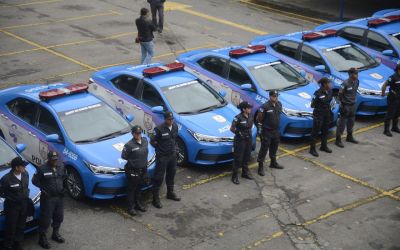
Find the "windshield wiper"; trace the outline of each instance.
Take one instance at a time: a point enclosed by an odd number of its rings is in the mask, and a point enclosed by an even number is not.
[[[182,112],[177,113],[181,115],[191,114],[195,114],[195,112],[191,111],[186,111]]]
[[[89,143],[94,142],[97,140],[95,139],[86,139],[84,140],[80,140],[74,142],[76,143]]]
[[[213,105],[206,108],[201,109],[196,112],[200,113],[212,110],[216,108],[221,107],[221,105],[220,105],[216,104],[218,105]]]
[[[109,134],[103,135],[105,136],[101,136],[97,138],[96,137],[96,141],[106,140],[107,139],[113,138],[117,135],[125,134],[126,132],[123,131],[125,130],[120,130],[122,131],[117,131]]]
[[[300,84],[293,84],[295,85],[291,85],[280,89],[280,91],[284,90],[288,90],[295,89],[298,85],[302,85]]]

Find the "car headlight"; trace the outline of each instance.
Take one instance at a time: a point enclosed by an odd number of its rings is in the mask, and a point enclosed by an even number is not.
[[[296,116],[301,117],[312,116],[312,112],[303,111],[291,109],[283,107],[282,110],[283,113],[288,116]]]
[[[32,201],[34,205],[38,203],[40,201],[41,191],[39,191],[32,199]]]
[[[206,142],[233,142],[234,138],[232,137],[219,137],[207,135],[205,135],[192,131],[188,129],[188,131],[197,141]]]
[[[382,92],[381,90],[373,90],[364,88],[360,88],[360,86],[357,91],[358,91],[359,94],[364,95],[375,95],[380,96]]]
[[[108,174],[113,175],[121,173],[124,173],[125,171],[124,169],[118,168],[108,167],[91,164],[91,163],[84,161],[86,165],[93,173],[98,174]]]
[[[149,161],[148,159],[147,166],[148,167],[149,167],[154,163],[156,158],[156,154],[154,153],[152,157],[151,157]]]

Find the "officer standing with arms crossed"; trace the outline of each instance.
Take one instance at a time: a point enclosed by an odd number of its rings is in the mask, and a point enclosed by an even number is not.
[[[171,112],[168,111],[164,113],[164,123],[158,126],[154,130],[154,134],[151,139],[150,143],[156,150],[156,165],[154,174],[152,182],[153,182],[153,200],[152,204],[157,208],[162,208],[162,205],[160,201],[159,191],[164,179],[164,175],[166,175],[167,194],[166,198],[172,200],[177,201],[181,200],[174,191],[174,181],[176,170],[176,141],[178,134],[178,127],[174,122],[174,118]]]
[[[28,163],[24,161],[20,157],[16,157],[11,162],[11,168],[10,172],[3,176],[0,181],[0,196],[5,198],[4,204],[5,224],[5,237],[3,249],[23,249],[21,243],[24,236],[24,232],[27,216],[27,212],[29,197],[29,176],[25,169],[25,168]]]
[[[284,167],[278,164],[276,159],[276,155],[278,148],[280,140],[280,134],[279,130],[280,124],[280,115],[282,111],[282,105],[278,98],[278,92],[275,90],[270,90],[269,95],[270,99],[261,106],[257,115],[258,129],[259,133],[261,131],[260,137],[261,141],[261,148],[260,148],[257,161],[258,161],[258,173],[261,177],[265,175],[264,166],[263,164],[265,160],[266,155],[269,149],[269,155],[271,160],[269,168],[283,169]]]
[[[358,74],[358,70],[355,68],[350,68],[348,72],[349,78],[342,83],[339,92],[340,111],[340,115],[338,121],[337,120],[336,140],[335,144],[339,147],[343,148],[344,146],[341,140],[342,135],[346,125],[347,127],[347,136],[346,141],[351,143],[358,144],[358,141],[354,139],[353,134],[353,129],[355,121],[356,109],[356,98],[357,92],[359,85]]]
[[[381,96],[385,96],[387,86],[389,86],[389,93],[387,99],[388,106],[387,107],[387,112],[385,116],[384,123],[384,134],[387,136],[392,137],[392,134],[389,129],[390,127],[390,122],[392,119],[392,127],[391,131],[398,133],[400,133],[400,130],[398,126],[398,120],[400,116],[400,64],[398,64],[395,69],[395,73],[391,76],[388,79],[382,86],[382,91]]]
[[[242,170],[242,177],[248,179],[253,179],[250,173],[248,166],[248,160],[249,162],[252,146],[252,138],[251,133],[253,125],[253,118],[251,115],[251,110],[253,106],[247,102],[243,100],[238,106],[241,112],[241,113],[235,116],[231,126],[230,131],[236,135],[234,136],[233,153],[234,159],[233,164],[232,175],[232,179],[231,179],[234,184],[240,184],[238,177],[238,170],[241,166]]]
[[[39,231],[39,244],[42,248],[47,249],[51,248],[46,235],[47,230],[51,222],[53,230],[51,239],[59,243],[64,243],[65,239],[59,234],[59,230],[64,218],[64,194],[66,190],[67,174],[63,165],[59,164],[57,151],[48,151],[48,159],[45,165],[37,168],[37,171],[33,177],[32,182],[35,186],[39,187],[41,191],[40,204],[40,217],[38,233]]]
[[[144,183],[147,178],[147,170],[148,148],[148,142],[146,138],[141,136],[142,129],[139,125],[135,125],[131,130],[133,137],[129,142],[125,144],[122,153],[121,157],[127,161],[125,168],[125,172],[128,184],[127,187],[128,213],[133,216],[137,215],[135,209],[146,213],[147,208],[143,205],[141,195],[141,187]]]
[[[327,145],[327,138],[329,130],[329,124],[332,118],[331,103],[333,98],[332,96],[331,83],[329,79],[324,77],[319,80],[320,88],[315,92],[311,103],[311,107],[314,108],[313,113],[313,125],[311,137],[310,151],[309,152],[312,156],[318,157],[319,155],[316,149],[316,142],[319,136],[319,133],[321,133],[321,145],[320,150],[328,153],[332,153],[332,151]]]

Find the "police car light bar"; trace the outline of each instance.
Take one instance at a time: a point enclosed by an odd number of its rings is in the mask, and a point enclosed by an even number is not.
[[[368,26],[371,27],[376,27],[380,25],[386,24],[398,21],[400,21],[400,15],[393,15],[391,16],[383,17],[371,20],[368,21]]]
[[[47,100],[52,99],[63,96],[74,94],[87,91],[88,89],[88,85],[81,83],[77,84],[75,84],[68,86],[64,88],[58,88],[45,91],[39,93],[39,98],[42,100]]]
[[[184,70],[184,65],[183,63],[173,62],[175,63],[170,63],[163,66],[159,66],[147,68],[143,70],[143,75],[146,77],[150,77],[166,73],[171,72],[179,71]]]
[[[234,58],[238,58],[246,55],[258,53],[265,53],[266,51],[266,46],[264,45],[252,45],[254,46],[249,45],[248,47],[237,49],[232,50],[229,52],[229,56]]]
[[[316,31],[308,33],[305,33],[302,38],[304,39],[302,40],[306,40],[308,41],[323,38],[333,36],[337,35],[336,34],[336,30],[328,29],[329,30]]]

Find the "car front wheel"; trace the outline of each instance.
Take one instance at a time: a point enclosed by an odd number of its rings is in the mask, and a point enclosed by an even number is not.
[[[177,151],[178,149],[177,156],[177,165],[181,167],[184,167],[187,163],[187,152],[185,144],[180,138],[177,138]]]
[[[84,188],[82,180],[79,174],[74,168],[70,167],[68,167],[67,170],[67,188],[69,193],[71,197],[77,200],[81,200],[84,196]]]

